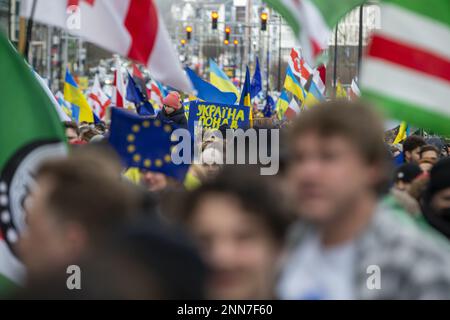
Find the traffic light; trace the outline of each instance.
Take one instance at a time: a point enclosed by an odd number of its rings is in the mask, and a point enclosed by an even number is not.
[[[229,45],[229,40],[225,39],[224,42],[225,45]]]
[[[186,40],[185,39],[181,39],[181,41],[180,42],[183,47],[186,43]]]
[[[265,31],[267,30],[267,26],[268,14],[266,12],[262,12],[260,17],[261,19],[261,31]]]
[[[239,42],[236,38],[233,42],[235,46],[238,46],[239,44]]]
[[[215,30],[217,29],[218,25],[218,21],[219,15],[217,11],[212,11],[211,15],[212,23],[212,29]]]
[[[192,30],[193,30],[191,26],[187,26],[186,29],[186,37],[189,42],[191,39]]]
[[[225,30],[225,40],[228,41],[229,44],[230,38],[231,29],[230,27],[226,27]]]

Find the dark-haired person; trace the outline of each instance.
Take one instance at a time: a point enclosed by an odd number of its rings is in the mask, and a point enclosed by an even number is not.
[[[420,160],[420,150],[422,146],[426,145],[426,144],[425,140],[421,137],[416,135],[412,135],[408,137],[407,137],[403,144],[403,150],[405,162],[410,163],[414,163],[418,164]]]
[[[412,182],[419,176],[422,172],[421,168],[416,164],[412,163],[406,163],[397,168],[394,175],[394,187],[398,190],[408,192]]]
[[[77,262],[85,252],[93,248],[94,244],[100,243],[124,223],[128,222],[140,204],[140,199],[133,189],[127,184],[120,180],[119,172],[115,175],[114,165],[105,164],[110,160],[106,158],[102,160],[97,153],[92,160],[88,155],[70,157],[66,159],[54,160],[44,163],[37,172],[36,185],[27,204],[27,217],[28,227],[19,243],[19,249],[20,255],[27,268],[30,281],[50,273],[54,270]]]
[[[440,152],[438,148],[432,145],[425,145],[421,147],[420,152],[420,161],[425,160],[426,160],[434,164],[438,161],[440,156]]]
[[[383,142],[383,123],[370,107],[361,102],[355,103],[337,101],[319,105],[305,112],[293,124],[290,140],[291,157],[287,175],[290,179],[292,190],[294,194],[299,222],[293,233],[296,237],[290,247],[290,252],[284,266],[278,289],[279,297],[286,299],[409,299],[448,298],[450,290],[450,261],[449,248],[442,246],[423,232],[409,219],[402,219],[387,206],[378,201],[388,176],[386,151]]]
[[[79,140],[80,136],[80,131],[78,125],[73,121],[68,121],[63,123],[65,130],[65,134],[68,142],[71,144]]]
[[[212,299],[269,299],[275,297],[274,290],[275,280],[280,256],[288,223],[288,214],[284,214],[281,204],[282,200],[266,181],[255,173],[250,174],[247,169],[225,168],[215,180],[207,182],[198,189],[188,195],[185,208],[181,217],[191,233],[198,242],[200,249],[211,272],[207,286],[207,296]]]
[[[444,158],[435,164],[433,168],[431,169],[429,177],[429,182],[421,201],[423,214],[430,225],[450,239],[450,158]]]

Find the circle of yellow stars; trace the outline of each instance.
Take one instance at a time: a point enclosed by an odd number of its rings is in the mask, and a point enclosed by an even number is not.
[[[141,155],[136,152],[136,148],[135,144],[136,138],[135,134],[139,133],[142,129],[140,125],[136,124],[131,127],[132,133],[128,134],[126,138],[128,143],[127,148],[127,153],[133,154],[132,159],[134,163],[138,164],[142,162],[143,166],[149,169],[153,167],[160,168],[166,163],[171,163],[171,155],[169,154],[164,155],[163,159],[156,159],[152,160],[147,158],[143,159]],[[151,122],[146,120],[142,122],[142,127],[145,129],[151,127]],[[166,133],[171,133],[172,129],[170,125],[164,124],[163,128]],[[161,127],[162,125],[161,120],[155,120],[152,124],[156,127]],[[171,147],[171,151],[172,151],[174,147]]]

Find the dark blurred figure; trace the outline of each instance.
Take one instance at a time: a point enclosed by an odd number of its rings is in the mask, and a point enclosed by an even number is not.
[[[293,125],[291,136],[291,161],[287,176],[290,177],[300,220],[292,235],[291,251],[284,266],[278,289],[280,297],[286,299],[396,299],[448,298],[450,294],[450,262],[449,247],[442,246],[420,231],[417,226],[408,219],[401,219],[387,206],[379,202],[380,191],[386,189],[388,161],[383,140],[383,124],[371,108],[364,104],[340,101],[321,104],[301,115]]]
[[[403,150],[405,162],[410,163],[414,163],[418,164],[420,160],[420,148],[426,144],[425,140],[421,137],[416,135],[412,135],[408,137],[407,137],[405,141],[403,143]]]
[[[69,290],[66,283],[69,276],[64,269],[58,269],[53,274],[42,277],[28,286],[16,299],[161,299],[204,299],[204,288],[206,269],[197,252],[187,237],[180,231],[168,227],[153,219],[145,219],[132,224],[119,230],[103,244],[90,249],[79,262],[81,274],[80,280],[81,290]]]
[[[79,140],[80,132],[77,124],[73,121],[68,121],[63,123],[65,130],[65,134],[68,142],[71,144]]]
[[[113,165],[108,165],[108,158],[101,158],[97,155],[90,157],[86,155],[74,155],[66,159],[54,160],[47,162],[41,166],[37,173],[36,180],[37,184],[31,195],[31,200],[27,207],[27,217],[28,227],[19,244],[19,253],[28,270],[29,281],[33,281],[57,268],[71,264],[77,261],[87,249],[99,244],[119,227],[131,219],[132,214],[139,208],[140,199],[134,189],[120,179]]]
[[[397,168],[394,175],[394,188],[398,190],[408,192],[412,183],[422,172],[422,171],[418,165],[413,163],[406,163]]]
[[[436,163],[436,164],[432,169],[430,173],[428,186],[425,191],[421,202],[423,213],[425,218],[431,225],[450,239],[450,158],[445,158]]]
[[[211,272],[207,287],[207,297],[213,299],[267,299],[274,298],[274,288],[276,273],[289,220],[288,215],[283,209],[283,199],[269,186],[270,178],[266,177],[258,177],[258,171],[246,166],[240,168],[225,168],[215,180],[208,182],[187,196],[184,209],[181,213],[181,218],[186,224],[199,245]]]

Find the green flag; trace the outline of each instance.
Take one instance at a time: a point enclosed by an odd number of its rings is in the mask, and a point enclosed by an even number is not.
[[[20,263],[15,256],[14,244],[25,225],[25,214],[23,208],[33,182],[33,174],[41,162],[50,156],[66,154],[66,146],[63,128],[53,105],[30,69],[8,41],[0,33],[0,74],[2,78],[0,85],[0,275],[16,283],[20,283],[20,279],[23,274]]]

